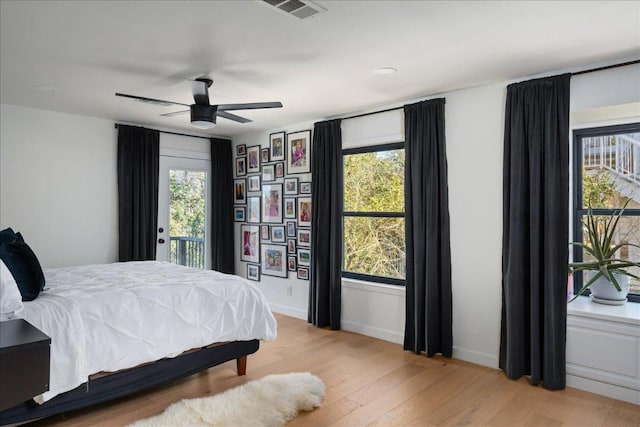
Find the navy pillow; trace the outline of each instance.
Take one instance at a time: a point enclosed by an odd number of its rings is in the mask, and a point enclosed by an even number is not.
[[[16,233],[13,241],[4,240],[0,240],[0,257],[4,262],[16,281],[21,294],[23,301],[31,301],[37,298],[40,292],[45,287],[45,278],[40,264],[36,256],[29,246],[25,243],[21,233]]]
[[[10,242],[15,240],[16,239],[16,235],[14,231],[10,228],[3,229],[5,230],[0,231],[0,244],[5,243],[3,242],[8,241]]]

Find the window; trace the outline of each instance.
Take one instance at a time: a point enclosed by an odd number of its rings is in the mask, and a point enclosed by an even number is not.
[[[405,284],[405,231],[404,208],[404,142],[373,147],[343,150],[344,174],[343,229],[343,277],[400,285]]]
[[[618,213],[620,208],[627,204],[620,221],[618,240],[615,244],[626,242],[640,246],[640,123],[575,130],[573,139],[574,144],[574,218],[573,241],[583,241],[584,234],[581,219],[587,214],[587,210],[590,206],[596,215],[608,216]],[[626,246],[619,250],[618,258],[636,260],[640,259],[640,247]],[[640,302],[640,281],[631,278],[629,301]],[[582,260],[584,255],[580,247],[574,246],[574,260]],[[576,275],[574,287],[575,292],[580,289],[584,280],[580,275]],[[640,277],[640,268],[633,268],[628,271]]]

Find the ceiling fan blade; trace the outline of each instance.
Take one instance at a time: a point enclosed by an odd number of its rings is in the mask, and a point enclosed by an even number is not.
[[[252,120],[227,112],[218,110],[216,114],[218,117],[222,117],[231,120],[241,123],[245,123],[252,122]]]
[[[279,102],[264,102],[260,103],[252,103],[230,104],[222,104],[217,106],[218,111],[241,110],[252,109],[275,108],[281,108],[282,104]]]
[[[179,111],[162,114],[159,116],[170,117],[171,117],[184,114],[190,112],[190,110],[183,110]]]
[[[156,105],[165,106],[177,105],[190,106],[186,104],[170,101],[156,99],[126,94],[119,93],[115,93],[116,97],[117,96],[134,99],[135,100]]]
[[[210,105],[209,97],[208,93],[208,89],[212,82],[212,81],[205,78],[192,81],[192,91],[195,103],[199,105]]]

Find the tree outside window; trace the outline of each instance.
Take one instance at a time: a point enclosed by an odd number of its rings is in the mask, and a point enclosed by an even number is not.
[[[343,264],[343,276],[403,285],[405,277],[405,261],[404,184],[404,166],[405,160],[403,143],[361,149],[344,150],[344,196],[343,219],[344,241]]]

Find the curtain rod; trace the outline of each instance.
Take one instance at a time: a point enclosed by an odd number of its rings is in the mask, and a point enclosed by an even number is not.
[[[187,134],[174,132],[168,131],[156,130],[161,133],[176,135],[181,136],[182,136],[198,138],[206,139],[208,140],[214,137],[207,137],[195,135],[191,135]],[[115,125],[116,130],[117,129],[119,124],[117,122]],[[131,125],[126,125],[129,126]],[[220,138],[223,139],[225,138]]]
[[[349,116],[340,118],[342,120],[346,120],[351,119],[368,116],[371,115],[383,113],[397,110],[401,110],[404,109],[404,105],[400,107],[390,108],[388,109],[376,111],[365,113]]]
[[[611,69],[640,63],[640,60],[632,60],[634,61],[630,61],[622,63],[605,66],[576,72],[571,73],[573,77],[574,76],[584,74]]]
[[[357,118],[387,112],[403,109],[405,107],[395,107],[397,108],[392,108],[383,110],[366,113],[359,114],[351,116],[341,118],[341,120],[344,120]]]

